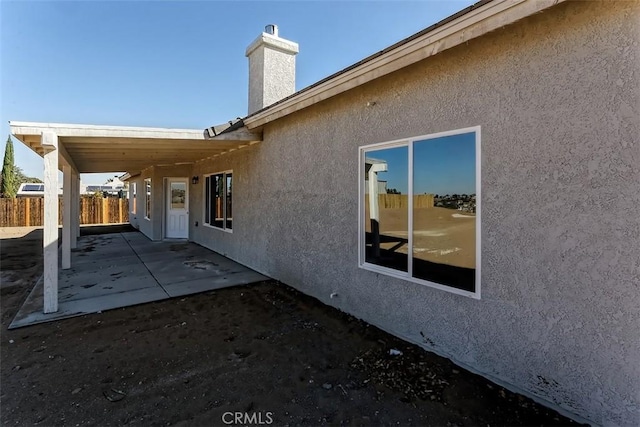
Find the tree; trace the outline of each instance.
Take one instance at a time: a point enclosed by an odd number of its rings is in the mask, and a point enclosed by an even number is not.
[[[15,198],[19,184],[18,182],[14,165],[14,156],[13,143],[10,136],[7,139],[4,158],[3,162],[3,166],[0,179],[1,179],[0,190],[2,197],[11,198]]]
[[[16,182],[17,187],[19,188],[19,185],[23,183],[42,183],[43,181],[38,178],[34,177],[30,177],[24,174],[23,170],[18,166],[15,166],[14,169],[17,177]]]

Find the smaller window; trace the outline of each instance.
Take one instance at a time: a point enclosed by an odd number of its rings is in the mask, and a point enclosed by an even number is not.
[[[151,218],[151,180],[152,179],[148,178],[144,180],[145,184],[145,218],[150,220]]]
[[[131,213],[135,214],[136,212],[137,192],[137,183],[133,182],[130,187],[130,201],[129,199],[130,209]]]
[[[232,229],[232,171],[209,175],[205,177],[205,196],[204,223],[210,226],[231,231]]]

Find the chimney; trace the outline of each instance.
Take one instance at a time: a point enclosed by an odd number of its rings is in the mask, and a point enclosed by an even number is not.
[[[278,37],[278,29],[276,25],[270,24],[265,27],[265,31],[252,42],[247,49],[245,54],[249,59],[249,91],[248,114],[251,114],[288,96],[295,92],[295,56],[298,52],[298,44]]]

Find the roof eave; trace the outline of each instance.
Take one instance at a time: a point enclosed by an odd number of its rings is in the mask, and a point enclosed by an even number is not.
[[[243,121],[249,130],[258,128],[268,123],[386,75],[447,50],[551,7],[567,0],[494,0],[480,2],[388,48],[334,74],[275,103],[246,117]]]

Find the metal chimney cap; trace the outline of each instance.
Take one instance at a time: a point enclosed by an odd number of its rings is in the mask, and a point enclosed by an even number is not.
[[[278,26],[274,24],[269,24],[265,26],[265,33],[278,37]]]

